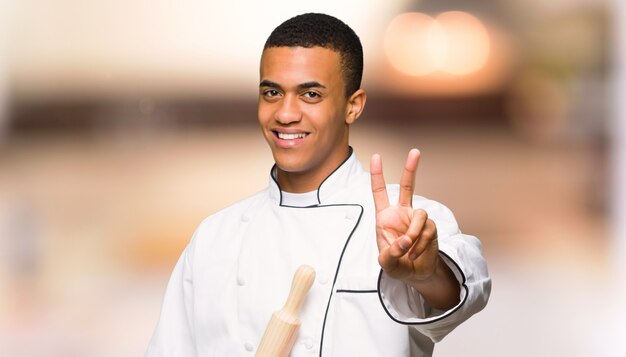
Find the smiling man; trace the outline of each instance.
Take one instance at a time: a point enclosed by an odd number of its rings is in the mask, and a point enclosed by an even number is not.
[[[266,139],[272,151],[277,169],[277,179],[283,191],[300,193],[312,191],[318,188],[319,184],[349,156],[349,127],[361,114],[365,101],[365,93],[361,88],[346,96],[346,87],[342,72],[340,54],[334,50],[317,46],[309,48],[280,46],[266,48],[261,59],[261,77],[258,110],[258,117]]]
[[[441,204],[414,194],[414,182],[420,153],[416,149],[410,150],[399,185],[386,185],[382,172],[382,160],[378,154],[370,159],[370,174],[364,171],[349,144],[349,128],[360,117],[366,102],[366,94],[360,87],[363,65],[361,44],[356,34],[340,20],[324,14],[304,14],[290,19],[275,29],[267,40],[261,57],[258,111],[259,124],[275,160],[266,189],[207,218],[199,226],[175,267],[166,292],[160,320],[147,352],[147,356],[241,356],[254,354],[272,313],[281,307],[287,295],[293,274],[302,263],[315,267],[317,277],[302,307],[300,316],[302,326],[290,356],[431,356],[434,344],[487,304],[491,284],[478,239],[462,234],[451,212]]]

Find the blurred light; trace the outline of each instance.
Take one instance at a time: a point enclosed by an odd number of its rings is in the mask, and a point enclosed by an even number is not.
[[[394,18],[387,28],[385,39],[385,51],[391,62],[398,70],[410,75],[425,75],[434,71],[436,66],[431,55],[435,49],[429,46],[429,40],[436,36],[435,30],[431,31],[431,26],[433,23],[433,19],[425,14],[417,13],[405,13]]]
[[[442,26],[445,30],[446,37],[443,39],[447,45],[448,50],[444,70],[452,74],[463,75],[474,72],[482,68],[486,63],[490,53],[490,40],[487,30],[480,20],[468,13],[456,11],[441,13],[436,19]]]
[[[436,71],[441,71],[454,75],[465,75],[473,73],[484,67],[489,57],[491,45],[489,35],[486,28],[479,19],[468,13],[457,11],[440,13],[436,18],[420,13],[403,13],[392,20],[387,29],[385,39],[385,51],[390,61],[395,68],[406,74],[414,76],[422,76],[430,74]]]
[[[389,2],[369,2],[366,6],[359,0],[338,1],[328,0],[307,3],[284,0],[273,1],[271,12],[265,2],[239,2],[187,0],[181,2],[138,0],[132,1],[111,0],[93,2],[55,1],[14,1],[10,15],[4,14],[0,6],[0,27],[5,26],[2,22],[3,16],[11,20],[7,26],[9,45],[6,61],[15,95],[29,98],[69,96],[109,95],[120,96],[142,92],[151,95],[181,96],[192,95],[246,96],[250,99],[256,99],[259,59],[264,42],[274,27],[291,17],[305,12],[324,12],[339,18],[351,26],[362,40],[364,49],[375,47],[389,20],[408,4],[408,0]],[[375,55],[375,51],[365,51],[368,57]]]

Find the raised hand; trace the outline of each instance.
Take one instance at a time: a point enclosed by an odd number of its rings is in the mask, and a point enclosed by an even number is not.
[[[440,308],[447,308],[454,305],[458,299],[459,286],[449,268],[440,260],[436,225],[423,209],[413,209],[412,204],[415,176],[421,152],[413,148],[408,155],[400,181],[399,199],[396,205],[390,205],[382,168],[382,161],[380,155],[376,154],[372,156],[370,166],[372,190],[376,213],[376,233],[379,252],[378,260],[381,267],[391,278],[398,279],[418,289],[427,300],[431,300],[432,306]]]

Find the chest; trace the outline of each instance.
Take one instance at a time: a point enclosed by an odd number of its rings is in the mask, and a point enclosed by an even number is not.
[[[300,315],[302,323],[299,339],[302,343],[295,346],[314,348],[319,341],[332,306],[333,295],[338,291],[376,291],[378,270],[373,217],[360,204],[343,204],[307,208],[267,207],[251,212],[242,212],[240,219],[224,220],[222,226],[213,228],[211,237],[201,237],[196,247],[194,273],[194,296],[195,324],[199,331],[205,331],[214,340],[222,336],[224,341],[238,341],[245,346],[256,346],[272,313],[282,307],[288,294],[293,274],[301,264],[311,265],[316,271],[316,279],[303,304]]]

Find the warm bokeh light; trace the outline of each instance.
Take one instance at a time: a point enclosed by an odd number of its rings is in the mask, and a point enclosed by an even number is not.
[[[440,71],[455,75],[466,75],[480,70],[487,62],[490,52],[490,39],[485,25],[478,19],[469,13],[458,11],[451,11],[440,14],[435,18],[418,12],[403,13],[392,20],[387,29],[385,40],[385,51],[392,65],[403,73],[414,76],[421,76],[430,74],[436,71]]]
[[[416,76],[429,74],[438,68],[432,52],[437,52],[436,47],[437,41],[433,41],[437,31],[433,27],[435,24],[430,16],[419,13],[405,13],[396,17],[388,26],[385,38],[385,51],[392,64],[399,70],[407,74]]]
[[[482,68],[486,63],[490,53],[490,39],[486,28],[481,21],[469,13],[457,11],[453,11],[443,13],[437,16],[435,20],[439,23],[444,32],[445,37],[440,40],[446,44],[446,60],[441,69],[451,74],[460,75],[468,74],[476,71]]]

